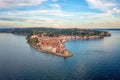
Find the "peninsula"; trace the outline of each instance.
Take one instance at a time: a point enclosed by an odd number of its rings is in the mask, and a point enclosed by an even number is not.
[[[87,40],[92,39],[104,38],[106,36],[110,36],[112,35],[108,32],[104,31],[91,30],[85,29],[79,29],[75,28],[73,29],[54,29],[50,30],[52,29],[48,30],[50,29],[41,30],[33,31],[32,34],[31,34],[27,37],[28,41],[29,44],[34,48],[42,52],[43,52],[59,56],[64,57],[70,57],[74,55],[69,51],[66,49],[64,44],[66,41],[73,40],[79,40],[83,39]]]

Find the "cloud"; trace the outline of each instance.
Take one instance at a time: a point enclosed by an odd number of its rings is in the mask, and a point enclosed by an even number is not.
[[[46,0],[0,0],[0,9],[4,9],[17,7],[28,6],[34,6],[39,4],[43,4],[41,3],[48,1]]]
[[[96,9],[102,11],[102,12],[95,15],[91,15],[89,18],[93,19],[93,18],[106,19],[104,18],[114,17],[115,18],[117,13],[118,15],[120,12],[120,8],[118,8],[118,3],[115,2],[115,0],[86,0],[91,9]]]
[[[54,8],[60,9],[61,8],[59,4],[50,4],[48,5]]]
[[[0,20],[3,21],[17,21],[22,22],[26,20],[22,18],[14,18],[4,17],[0,17]]]
[[[52,16],[63,17],[67,16],[65,17],[72,16],[73,16],[73,14],[65,12],[59,9],[50,9],[52,10],[47,9],[45,10],[29,10],[25,11],[15,10],[5,12],[1,12],[0,15],[3,16],[23,16],[21,17],[26,16]]]
[[[110,10],[115,7],[117,6],[117,2],[116,4],[113,0],[86,0],[89,6],[94,9],[98,9],[102,11],[105,11]]]
[[[113,11],[117,13],[120,13],[120,9],[116,7],[114,9],[113,7]]]
[[[119,23],[120,21],[119,17],[120,11],[120,6],[114,1],[116,0],[86,0],[89,6],[90,10],[81,11],[80,9],[76,11],[74,10],[74,13],[72,10],[74,9],[74,4],[73,5],[71,8],[72,9],[67,10],[66,10],[61,7],[66,7],[62,4],[56,1],[58,1],[58,0],[22,0],[0,0],[0,9],[2,9],[0,12],[0,25],[8,25],[18,27],[16,26],[22,27],[20,26],[25,26],[29,27],[32,26],[32,27],[36,26],[40,26],[45,27],[43,26],[52,27],[73,27],[78,26],[81,24],[89,24],[91,27],[94,24],[90,24],[88,23],[94,23],[95,26],[99,26],[97,25],[99,24],[95,25],[95,23],[101,22],[99,25],[105,23],[107,24],[108,22],[110,23],[114,22],[114,25]],[[24,9],[13,9],[17,7],[22,7],[25,6],[37,6],[33,8],[28,8],[28,7]],[[95,12],[97,11],[93,9],[96,9],[100,11],[101,12]],[[47,3],[45,4],[41,4],[45,2]],[[64,3],[67,4],[67,2]],[[65,1],[67,0],[62,0]],[[81,25],[84,26],[86,25]],[[72,11],[68,11],[70,10]],[[39,5],[41,6],[38,6]]]
[[[13,27],[51,27],[52,24],[57,22],[55,22],[56,20],[52,18],[26,18],[22,17],[24,18],[20,17],[0,17],[0,26],[4,26]],[[58,20],[57,21],[58,23]],[[59,20],[59,22],[60,22],[60,21]]]
[[[19,17],[21,18],[17,17],[18,18],[12,17],[0,17],[0,21],[13,22],[21,22],[19,23],[23,22],[30,23],[38,24],[45,23],[49,23],[53,21],[54,21],[54,19],[48,18],[38,18],[40,19],[36,18],[23,18]]]

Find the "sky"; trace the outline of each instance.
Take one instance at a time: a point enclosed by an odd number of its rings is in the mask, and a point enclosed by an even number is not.
[[[0,0],[0,27],[16,27],[20,28],[33,27],[43,27],[62,28],[120,28],[120,0]]]

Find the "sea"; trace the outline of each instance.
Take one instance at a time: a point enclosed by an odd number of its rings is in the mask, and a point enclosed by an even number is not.
[[[120,30],[106,30],[111,33],[111,37],[106,37],[102,39],[82,40],[72,40],[65,43],[65,47],[71,52],[73,53],[73,56],[68,58],[65,58],[40,52],[31,47],[27,42],[26,37],[27,36],[13,34],[9,33],[0,33],[0,80],[120,80]]]

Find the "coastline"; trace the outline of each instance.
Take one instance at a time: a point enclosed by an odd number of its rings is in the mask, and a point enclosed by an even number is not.
[[[67,56],[62,54],[51,52],[40,49],[40,48],[33,45],[29,43],[31,47],[41,52],[54,55],[61,57],[67,58],[73,56],[73,55],[70,51],[69,54],[71,55],[67,55]]]
[[[106,37],[104,36],[94,36],[96,35],[88,36],[73,36],[61,35],[57,37],[43,36],[35,35],[31,35],[28,40],[28,42],[31,46],[32,47],[41,52],[50,54],[66,58],[69,57],[73,56],[73,53],[72,53],[66,49],[64,44],[69,41],[74,40],[82,40],[97,39]],[[109,36],[108,34],[107,36]]]

